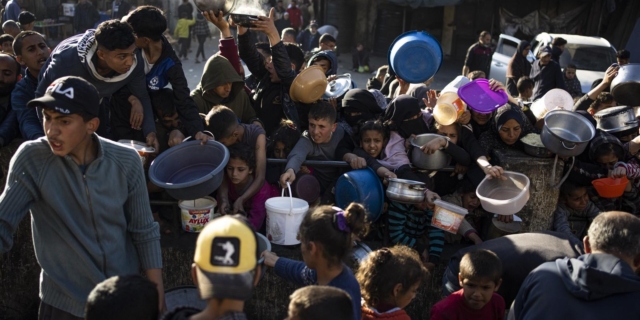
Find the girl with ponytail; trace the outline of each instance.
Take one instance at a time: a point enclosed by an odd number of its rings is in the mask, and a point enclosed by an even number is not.
[[[350,295],[354,309],[354,320],[361,320],[360,308],[361,298],[360,287],[351,270],[342,262],[352,248],[353,239],[352,235],[362,236],[366,234],[367,226],[365,221],[366,213],[365,209],[361,204],[351,203],[346,210],[330,206],[322,206],[307,214],[300,225],[299,232],[302,254],[304,262],[279,257],[272,252],[265,251],[263,255],[265,259],[265,265],[272,267],[277,275],[298,285],[324,285],[336,287],[344,290]]]

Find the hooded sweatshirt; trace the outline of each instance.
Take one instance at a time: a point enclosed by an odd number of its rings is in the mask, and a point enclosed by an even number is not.
[[[311,59],[309,60],[308,67],[312,66],[313,64],[318,58],[323,57],[329,60],[331,64],[330,68],[325,74],[326,76],[335,75],[337,74],[338,67],[338,63],[337,58],[334,52],[329,50],[325,50],[325,51],[318,52],[317,54],[313,55]]]
[[[574,259],[564,258],[551,262],[544,263],[530,273],[524,282],[517,296],[513,307],[509,315],[509,319],[527,320],[532,319],[558,320],[575,319],[637,319],[640,314],[640,276],[636,275],[628,264],[615,256],[603,253],[586,254]]]
[[[191,91],[191,96],[194,100],[198,108],[200,113],[206,114],[215,106],[220,105],[224,105],[230,108],[243,123],[249,123],[251,119],[256,117],[255,112],[251,106],[251,102],[248,96],[244,90],[244,81],[229,61],[225,57],[218,55],[213,55],[206,63],[205,68],[200,81],[195,90]],[[216,87],[226,84],[224,83],[232,83],[231,92],[227,98],[222,98],[213,91]],[[205,94],[210,91],[211,93]]]
[[[143,107],[143,116],[142,131],[145,136],[155,131],[155,120],[146,86],[146,82],[142,52],[138,50],[132,65],[128,72],[110,77],[104,77],[98,74],[92,60],[98,48],[98,44],[94,36],[96,30],[90,29],[84,33],[69,38],[60,43],[54,50],[41,70],[35,95],[36,98],[43,96],[47,88],[54,80],[66,76],[78,76],[88,81],[95,86],[99,93],[101,98],[107,98],[120,89],[126,86],[133,95],[139,99]]]

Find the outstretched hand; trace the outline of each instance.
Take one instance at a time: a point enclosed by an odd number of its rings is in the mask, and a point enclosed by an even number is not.
[[[224,19],[222,10],[221,12],[220,10],[216,16],[215,12],[212,10],[208,11],[203,11],[202,13],[206,20],[212,23],[220,30],[222,38],[226,38],[231,37],[230,24]]]

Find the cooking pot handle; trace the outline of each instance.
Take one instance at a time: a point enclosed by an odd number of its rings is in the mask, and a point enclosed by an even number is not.
[[[572,157],[572,163],[569,169],[557,185],[554,185],[555,178],[556,168],[558,158],[558,154],[556,156],[553,167],[551,177],[550,184],[553,188],[554,189],[559,189],[560,187],[565,181],[568,177],[575,163],[575,157]]]
[[[420,191],[424,191],[428,189],[425,187],[423,187],[419,185],[409,185],[408,188],[412,190]]]
[[[293,199],[292,195],[291,186],[289,182],[288,181],[286,182],[289,193],[290,199],[290,210],[289,215],[293,214],[292,213],[293,205]],[[282,189],[281,197],[284,197],[285,188]]]
[[[566,149],[571,150],[572,150],[578,145],[574,143],[573,147],[570,148],[565,145],[564,141],[561,141],[562,146]]]
[[[638,123],[638,121],[636,120],[632,120],[634,121],[630,121],[623,123],[626,125],[637,125]]]

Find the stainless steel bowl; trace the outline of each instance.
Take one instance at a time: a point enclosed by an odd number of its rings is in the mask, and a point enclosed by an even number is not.
[[[437,134],[422,134],[410,139],[410,142],[412,146],[411,159],[411,163],[416,167],[427,170],[436,170],[441,169],[448,165],[450,161],[450,156],[442,150],[438,150],[433,154],[429,155],[422,152],[421,147],[431,141],[438,138],[442,138],[442,136]]]
[[[213,11],[215,12],[222,11],[224,15],[229,14],[233,10],[236,5],[237,0],[195,0],[195,3],[199,11]]]

